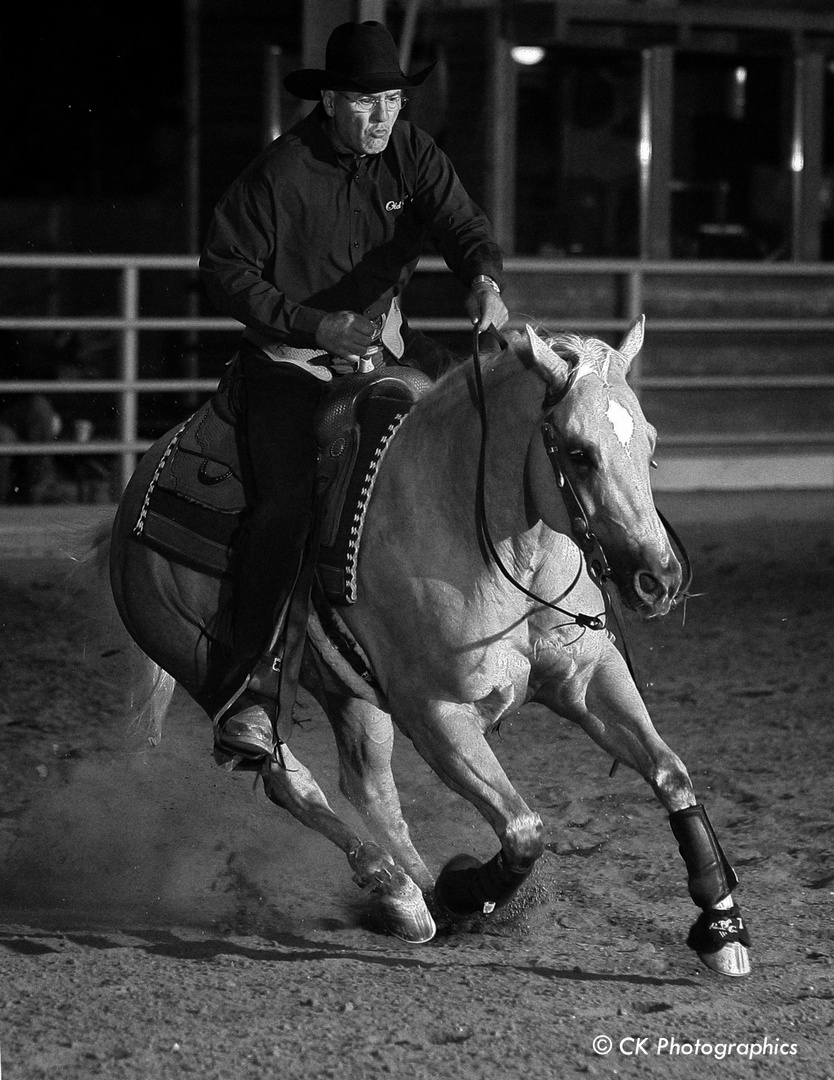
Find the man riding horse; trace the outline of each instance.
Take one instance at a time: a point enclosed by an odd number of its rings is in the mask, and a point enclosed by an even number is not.
[[[401,71],[394,40],[381,23],[348,23],[335,28],[328,41],[324,69],[297,70],[283,81],[288,91],[301,99],[319,102],[307,117],[271,144],[234,182],[216,208],[200,264],[208,295],[220,311],[241,321],[246,329],[231,372],[241,394],[242,452],[249,475],[253,504],[240,533],[235,556],[232,651],[228,666],[227,702],[215,717],[215,741],[221,752],[254,757],[273,753],[292,716],[279,715],[285,627],[290,609],[304,626],[307,598],[296,587],[313,521],[316,453],[313,418],[324,395],[340,375],[384,360],[418,368],[435,377],[447,361],[444,350],[405,323],[397,301],[429,239],[436,244],[450,269],[469,291],[464,305],[473,325],[502,327],[508,314],[501,297],[502,257],[485,215],[468,196],[447,157],[425,132],[398,117],[405,102],[403,90],[423,84],[434,64],[409,77]]]

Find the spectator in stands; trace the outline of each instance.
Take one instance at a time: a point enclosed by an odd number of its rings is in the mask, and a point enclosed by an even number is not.
[[[0,444],[45,443],[57,438],[63,427],[61,418],[48,398],[42,394],[8,393],[0,396]],[[54,458],[45,454],[34,454],[29,456],[11,455],[0,455],[0,502],[41,503],[50,501],[56,489],[56,475]],[[11,331],[0,331],[0,355],[4,380],[21,379],[24,375],[21,344]]]

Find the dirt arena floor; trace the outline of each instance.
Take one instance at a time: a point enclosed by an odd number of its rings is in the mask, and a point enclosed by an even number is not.
[[[161,745],[153,749],[125,727],[118,653],[104,658],[103,673],[78,654],[92,604],[84,587],[53,562],[5,561],[0,571],[0,1073],[5,1080],[102,1077],[129,1080],[192,1076],[207,1080],[367,1080],[548,1080],[574,1076],[759,1077],[834,1078],[834,726],[832,714],[834,523],[830,510],[800,497],[788,510],[766,497],[749,509],[717,499],[662,505],[694,556],[696,598],[657,624],[627,624],[631,652],[657,728],[684,760],[742,882],[736,894],[753,933],[752,975],[744,980],[723,979],[705,969],[683,943],[695,913],[666,817],[642,780],[622,769],[609,779],[609,761],[581,732],[533,707],[503,725],[493,742],[512,779],[547,824],[547,854],[512,906],[413,948],[379,934],[339,852],[274,809],[246,775],[226,775],[211,762],[209,722],[178,693]],[[418,846],[435,868],[459,851],[491,856],[497,843],[472,809],[444,788],[402,741],[395,757],[403,801]],[[336,788],[333,750],[325,720],[307,708],[292,746],[347,815]]]

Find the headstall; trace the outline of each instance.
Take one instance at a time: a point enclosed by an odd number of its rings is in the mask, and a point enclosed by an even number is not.
[[[542,433],[546,452],[566,508],[574,538],[582,552],[587,572],[600,589],[604,604],[603,617],[571,612],[529,590],[514,578],[502,562],[490,534],[485,504],[486,451],[488,438],[487,414],[480,361],[479,334],[476,326],[473,330],[473,356],[477,402],[481,419],[482,433],[476,495],[476,519],[480,544],[485,561],[491,560],[514,587],[538,603],[569,617],[571,622],[583,628],[600,630],[605,629],[612,613],[619,631],[621,653],[635,684],[639,688],[622,626],[617,616],[611,584],[611,570],[603,548],[593,532],[586,512],[562,465],[554,425],[548,421],[542,424]],[[679,556],[684,578],[679,594],[685,596],[691,583],[691,563],[687,552],[675,531],[660,511],[655,510]],[[552,409],[567,397],[576,382],[578,363],[573,363],[562,387],[546,395],[543,405],[546,410]],[[504,351],[509,343],[492,324],[487,331]],[[574,580],[561,596],[568,596],[581,576],[578,571]],[[613,776],[619,763],[615,758],[609,774]]]
[[[553,601],[549,601],[528,589],[515,578],[502,561],[490,533],[485,503],[486,452],[488,439],[488,423],[481,367],[478,328],[473,327],[473,359],[477,401],[481,420],[482,432],[476,494],[476,520],[480,545],[486,562],[492,561],[503,575],[516,589],[542,605],[568,617],[572,622],[585,629],[600,630],[605,629],[606,621],[602,616],[570,612]],[[580,519],[584,524],[584,536],[577,540],[582,551],[589,574],[598,582],[604,582],[610,573],[604,553],[588,527],[587,518],[575,493],[571,487],[569,497],[565,494],[568,484],[563,472],[554,462],[554,457],[548,452],[572,521],[578,510]],[[497,342],[502,351],[508,348],[508,342],[493,324],[486,330]],[[554,395],[547,395],[557,403],[568,393],[572,385],[573,368],[565,385]],[[580,572],[562,596],[570,594],[580,577]],[[572,496],[574,503],[573,514],[567,500]]]

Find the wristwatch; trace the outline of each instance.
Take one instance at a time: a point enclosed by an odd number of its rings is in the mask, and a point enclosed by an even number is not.
[[[485,285],[500,295],[501,290],[496,282],[491,277],[484,275],[478,275],[473,279],[472,286],[473,288],[481,284]]]

